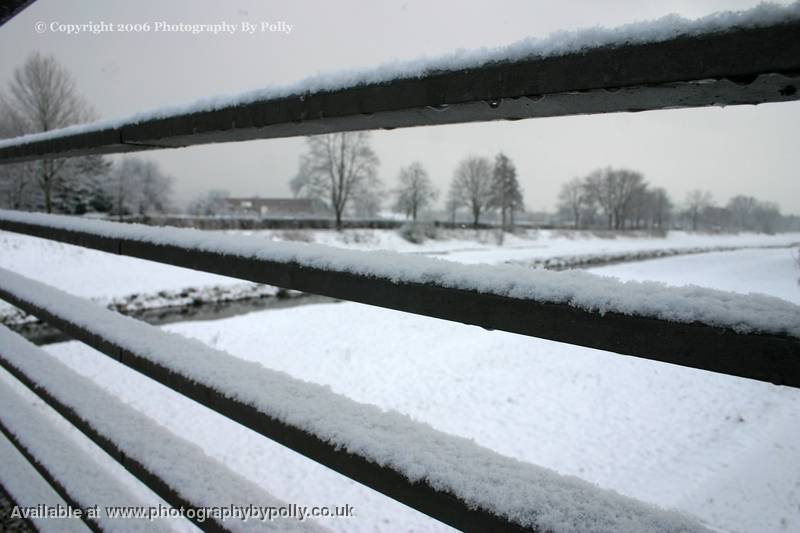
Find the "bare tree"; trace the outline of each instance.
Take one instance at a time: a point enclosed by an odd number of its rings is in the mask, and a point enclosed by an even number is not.
[[[759,202],[753,197],[741,195],[737,195],[729,200],[727,207],[730,214],[732,227],[739,230],[746,230],[753,229],[755,214],[757,210]]]
[[[623,226],[633,229],[640,229],[646,224],[649,218],[649,194],[650,192],[645,183],[642,183],[641,186],[635,188],[631,193],[628,204],[624,209],[623,214],[624,219]]]
[[[450,220],[451,225],[455,226],[458,212],[459,208],[463,206],[462,202],[452,187],[451,187],[448,192],[447,198],[445,204],[445,209],[447,213]]]
[[[369,181],[369,186],[358,187],[352,194],[352,209],[349,210],[357,217],[362,218],[373,218],[378,217],[382,209],[384,193],[383,185],[377,178]]]
[[[782,217],[781,216],[779,207],[776,203],[770,202],[758,202],[753,214],[754,222],[754,227],[756,231],[772,234],[778,229]]]
[[[12,209],[21,209],[32,203],[29,199],[31,191],[31,184],[35,178],[34,169],[30,164],[22,163],[23,164],[3,165],[0,170],[0,204]]]
[[[308,151],[301,157],[299,172],[289,185],[295,195],[324,201],[335,214],[337,231],[342,229],[342,216],[349,202],[356,196],[380,184],[376,174],[379,161],[369,144],[369,134],[365,132],[345,132],[307,137]]]
[[[501,213],[501,221],[503,231],[513,231],[514,225],[514,213],[523,209],[523,200],[522,191],[517,178],[516,168],[511,160],[504,153],[499,153],[496,157],[493,172],[491,206],[500,209]]]
[[[130,168],[133,162],[132,160],[124,160],[114,168],[109,180],[106,183],[107,193],[111,199],[112,204],[111,213],[116,215],[121,221],[123,216],[133,212],[138,201],[137,194],[138,186],[135,182],[138,176]]]
[[[111,200],[112,206],[111,211],[121,219],[124,215],[136,213],[143,215],[155,212],[165,212],[171,203],[172,178],[162,173],[154,162],[142,159],[129,157],[123,160],[115,166],[107,182],[107,193]]]
[[[589,195],[586,190],[584,180],[577,178],[573,179],[562,185],[558,198],[558,208],[564,212],[569,213],[574,223],[574,227],[577,229],[581,227],[581,216],[587,204],[590,202]]]
[[[230,192],[226,190],[210,190],[204,194],[197,196],[187,207],[187,213],[194,215],[207,216],[215,216],[221,214],[225,211],[225,199],[230,197]]]
[[[584,189],[592,202],[598,205],[607,219],[607,225],[608,229],[614,228],[614,217],[616,201],[615,191],[609,174],[602,170],[596,170],[586,177],[584,183]]]
[[[420,163],[415,162],[401,170],[398,178],[399,184],[395,192],[396,198],[394,209],[398,212],[403,213],[414,221],[416,221],[420,212],[430,207],[438,198],[439,192],[433,184],[425,170]]]
[[[586,178],[585,183],[586,190],[590,198],[600,206],[606,216],[609,229],[624,229],[636,199],[641,197],[641,192],[646,186],[643,175],[635,171],[624,169],[615,169],[608,167],[595,171]]]
[[[649,216],[649,223],[651,228],[663,229],[668,222],[670,218],[673,207],[673,205],[666,190],[660,187],[649,190],[646,199],[646,206]]]
[[[8,95],[3,98],[5,111],[21,133],[44,132],[87,121],[93,118],[93,113],[87,102],[78,94],[73,76],[51,56],[46,56],[36,52],[29,56],[23,65],[15,69],[8,87]],[[62,159],[40,161],[37,165],[36,180],[42,192],[44,207],[47,212],[52,212],[54,191],[59,186],[62,179],[69,171],[74,171],[78,162]]]
[[[710,192],[697,189],[689,192],[686,197],[686,211],[691,220],[693,232],[698,229],[700,218],[705,211],[713,205],[713,199]]]
[[[35,177],[34,172],[34,165],[30,163],[20,163],[18,164],[4,165],[0,166],[0,205],[14,209],[20,209],[25,205],[30,192],[32,182]],[[15,137],[24,133],[14,122],[3,101],[0,99],[0,139],[5,138]]]
[[[625,229],[627,221],[632,221],[638,228],[638,221],[643,215],[643,206],[646,200],[646,191],[647,185],[642,174],[636,171],[625,169],[619,169],[614,172],[617,178],[616,182],[617,190],[617,208],[615,213],[616,225],[616,229]]]
[[[70,160],[54,192],[52,202],[53,208],[64,213],[77,214],[82,214],[88,211],[108,212],[111,207],[111,201],[108,196],[106,183],[109,178],[112,167],[111,163],[104,157],[97,155],[91,155]]]
[[[481,215],[491,207],[493,197],[492,192],[492,166],[490,161],[483,157],[470,156],[460,162],[456,170],[451,186],[451,194],[460,200],[460,204],[468,207],[472,215],[474,227],[479,225]]]
[[[153,212],[162,213],[168,211],[171,206],[171,202],[172,188],[174,180],[171,176],[164,174],[155,162],[148,160],[134,160],[139,167],[138,171],[139,175],[140,194],[138,196],[139,201],[138,206],[138,214],[145,215]]]

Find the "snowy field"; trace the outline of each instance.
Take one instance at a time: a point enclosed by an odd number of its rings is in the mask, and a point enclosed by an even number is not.
[[[600,275],[616,277],[624,281],[633,280],[642,281],[646,280],[659,281],[673,286],[696,285],[743,293],[760,293],[778,297],[800,305],[800,270],[797,265],[798,249],[783,249],[749,250],[709,253],[698,256],[682,256],[656,260],[627,263],[589,269],[590,272]]]
[[[189,287],[207,287],[221,285],[242,284],[242,281],[162,264],[110,254],[48,240],[0,231],[0,266],[56,286],[69,293],[106,303],[117,297],[143,293],[155,293],[166,290],[178,290]]]
[[[645,501],[691,513],[719,531],[771,532],[800,531],[800,391],[597,351],[350,303],[338,303],[259,312],[223,320],[170,325],[166,329],[196,338],[239,357],[326,386],[355,400],[399,411],[451,434],[467,437],[500,453],[578,477]],[[324,525],[338,531],[444,531],[448,528],[298,456],[124,368],[76,342],[48,346],[52,354],[168,428],[187,437],[239,473],[285,501],[308,505],[355,505],[357,518],[325,521]],[[711,253],[615,265],[591,270],[596,273],[630,279],[650,279],[673,285],[693,284],[745,293],[762,292],[800,304],[799,272],[791,249],[774,249]],[[584,239],[586,246],[607,251],[615,246],[684,245],[697,237],[680,235],[663,239]],[[531,253],[561,253],[578,240],[540,234],[529,242]],[[750,244],[776,244],[776,239],[796,240],[796,236],[737,236]],[[486,248],[486,255],[507,253]]]
[[[352,230],[343,232],[312,230],[302,232],[265,230],[261,231],[232,231],[227,233],[259,236],[272,240],[288,240],[300,238],[305,241],[331,246],[363,250],[391,250],[400,252],[442,256],[447,259],[463,263],[480,263],[495,264],[512,261],[522,261],[562,256],[615,254],[619,253],[656,250],[685,250],[695,248],[730,247],[781,246],[800,243],[800,233],[787,233],[774,235],[756,234],[701,234],[679,231],[671,231],[664,237],[650,236],[645,233],[635,233],[630,234],[564,230],[529,230],[502,237],[494,230],[439,230],[439,238],[416,244],[404,240],[396,230]]]

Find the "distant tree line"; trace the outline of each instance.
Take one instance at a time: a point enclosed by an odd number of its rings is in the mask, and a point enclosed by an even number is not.
[[[564,184],[559,194],[557,206],[563,218],[570,220],[574,228],[603,227],[616,230],[650,228],[665,228],[669,223],[674,207],[667,193],[663,188],[651,187],[640,172],[627,169],[607,168],[594,171],[584,178],[576,178]]]
[[[369,144],[369,132],[344,132],[307,137],[307,152],[301,157],[298,173],[289,183],[294,196],[314,199],[324,204],[335,218],[337,228],[342,228],[342,217],[349,212],[356,216],[376,216],[380,211],[384,194],[383,185],[377,175],[379,160]],[[513,228],[515,214],[523,210],[522,193],[512,161],[505,154],[498,154],[494,163],[483,157],[469,156],[457,165],[447,198],[447,210],[454,216],[462,207],[467,209],[475,226],[479,224],[482,216],[493,211],[500,213],[504,230]],[[393,201],[391,206],[395,212],[402,214],[413,222],[430,215],[440,194],[421,162],[413,162],[399,171],[397,187],[390,191]],[[202,210],[203,198],[192,210]]]
[[[679,215],[676,222],[677,226],[688,229],[699,230],[745,231],[771,233],[779,231],[800,229],[800,225],[797,217],[782,215],[777,203],[761,201],[751,196],[739,195],[732,198],[724,205],[716,205],[710,191],[694,190],[687,194],[684,210]]]
[[[122,159],[113,165],[106,157],[94,156],[55,159],[0,166],[0,207],[74,214],[97,212],[119,215],[164,212],[171,206],[172,178],[164,174],[154,162],[133,158]],[[93,120],[96,116],[91,107],[78,92],[73,76],[51,56],[34,53],[28,57],[24,64],[16,68],[5,92],[0,93],[0,139],[49,131]]]
[[[797,228],[796,217],[782,216],[777,204],[760,201],[752,197],[739,195],[730,199],[726,205],[717,206],[710,192],[701,190],[692,190],[686,196],[682,205],[676,206],[664,188],[651,186],[641,173],[633,170],[609,168],[595,170],[583,178],[576,178],[564,184],[559,192],[557,208],[560,218],[576,229],[601,228],[618,230],[635,229],[679,229],[713,231],[742,231],[771,232]]]
[[[632,169],[609,167],[595,170],[584,177],[571,180],[562,186],[558,199],[558,216],[575,228],[603,228],[615,230],[644,229],[666,230],[671,228],[720,231],[753,231],[770,232],[797,228],[797,218],[781,216],[777,205],[745,196],[735,196],[724,206],[717,206],[709,192],[697,190],[688,193],[682,205],[677,205],[664,188],[651,185],[641,172]],[[379,213],[386,193],[378,176],[379,159],[370,146],[368,132],[346,132],[307,137],[308,150],[301,158],[298,172],[289,185],[295,195],[315,199],[328,208],[340,229],[344,214],[359,217],[373,217]],[[500,153],[493,159],[471,155],[460,161],[455,169],[444,204],[446,216],[454,224],[463,210],[475,228],[490,215],[498,219],[503,230],[513,231],[516,216],[524,210],[523,193],[513,161],[506,154]],[[433,217],[440,194],[421,162],[413,162],[399,171],[396,187],[390,190],[391,208],[413,222]],[[214,200],[207,199],[194,207],[194,211],[202,211],[202,205],[219,205]]]

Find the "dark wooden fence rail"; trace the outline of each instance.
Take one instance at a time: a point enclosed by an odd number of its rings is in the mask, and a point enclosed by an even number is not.
[[[289,425],[254,407],[221,392],[212,386],[154,363],[136,347],[108,340],[105,330],[99,332],[66,309],[56,310],[44,308],[26,298],[37,290],[33,284],[17,283],[13,287],[0,282],[0,298],[46,321],[72,337],[85,343],[115,360],[232,420],[373,489],[443,522],[464,531],[535,531],[496,515],[488,510],[470,505],[450,493],[436,489],[424,482],[412,483],[400,472],[378,464],[366,457],[348,452],[335,443],[329,442],[303,429]],[[157,494],[166,489],[145,471],[135,465],[130,471],[150,486],[154,482]],[[111,325],[124,327],[124,321],[132,320],[107,310],[101,310],[107,319],[103,321],[107,329]],[[43,400],[52,405],[52,400],[41,389],[37,389]],[[74,418],[55,404],[56,408],[70,421]],[[9,368],[2,357],[0,350],[0,366]],[[83,431],[88,428],[78,421],[77,427]],[[148,326],[154,336],[158,334],[154,327]],[[19,376],[26,385],[30,380],[23,376]],[[64,298],[77,299],[62,293]],[[119,457],[111,447],[112,456]],[[10,369],[15,376],[21,373]],[[102,448],[108,447],[99,439]],[[166,501],[175,500],[176,494]]]
[[[600,314],[564,304],[547,303],[431,284],[403,283],[366,274],[351,273],[207,250],[132,239],[110,237],[116,224],[108,222],[94,231],[65,229],[41,222],[19,222],[0,212],[0,229],[26,234],[104,251],[285,288],[479,326],[491,330],[500,330],[742,377],[800,388],[800,339],[761,333],[738,333],[732,329],[697,323],[682,323],[617,313]]]
[[[8,440],[30,464],[42,478],[49,484],[62,500],[72,508],[77,509],[82,507],[77,501],[73,499],[70,493],[64,486],[37,458],[25,445],[21,443],[18,437],[3,424],[2,420],[0,420],[0,434]],[[92,532],[99,533],[103,533],[103,531],[95,520],[82,515],[81,519]]]
[[[664,42],[608,46],[560,56],[493,63],[467,70],[434,72],[420,78],[407,78],[337,90],[254,101],[227,107],[62,134],[46,140],[0,143],[0,164],[55,158],[358,130],[622,111],[639,111],[679,107],[749,104],[797,100],[800,80],[800,24],[796,20],[770,26],[680,37]],[[419,283],[399,283],[383,278],[129,239],[110,237],[99,232],[65,230],[49,225],[0,217],[0,228],[95,249],[388,308],[733,375],[800,387],[800,341],[779,335],[737,333],[730,329],[611,313],[601,315],[567,306]],[[401,473],[345,451],[301,429],[277,420],[208,386],[153,363],[131,346],[115,343],[75,317],[31,302],[24,294],[25,287],[0,287],[1,297],[128,366],[238,422],[345,475],[455,527],[475,531],[517,531],[525,528],[424,483],[410,483]],[[110,443],[28,376],[0,357],[0,364],[111,453],[121,459]],[[0,429],[36,468],[37,462],[1,423]],[[0,12],[0,24],[28,2],[14,2],[11,10]],[[67,501],[69,497],[46,470],[37,468]],[[129,465],[134,473],[144,478],[152,474]],[[156,492],[169,490],[151,478]],[[182,502],[167,494],[170,503]]]
[[[82,131],[51,139],[0,147],[0,164],[50,158],[188,146],[211,143],[320,134],[331,132],[525,118],[701,106],[749,104],[787,101],[800,99],[800,21],[783,24],[679,38],[661,42],[602,47],[561,56],[492,63],[479,68],[432,73],[420,78],[402,79],[313,94],[301,94],[156,119],[125,123],[94,131]]]
[[[111,439],[102,434],[84,417],[38,383],[37,377],[14,365],[12,358],[14,354],[4,351],[12,349],[0,346],[0,366],[13,376],[98,446],[166,502],[176,508],[182,507],[188,509],[197,507],[162,479],[157,473],[149,469],[140,462],[130,457]],[[216,533],[229,531],[223,525],[213,520],[193,520],[196,526],[204,531]],[[0,429],[22,452],[24,448],[16,439],[12,440],[13,434],[2,426],[0,420]],[[74,507],[80,507],[69,497],[69,491],[62,486],[60,495]],[[95,529],[99,528],[96,522],[89,520],[86,524]],[[43,471],[53,480],[52,475],[42,466],[39,472]],[[16,335],[5,329],[0,334]],[[19,342],[25,342],[20,336]],[[23,453],[30,455],[25,449]],[[0,325],[0,331],[5,328]]]

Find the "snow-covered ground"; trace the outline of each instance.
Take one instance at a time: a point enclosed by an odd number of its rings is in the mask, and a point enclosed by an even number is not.
[[[470,438],[500,453],[576,476],[639,499],[692,513],[721,531],[764,532],[797,531],[800,524],[800,391],[501,332],[489,332],[473,327],[351,303],[339,303],[259,312],[224,320],[170,325],[166,329],[196,338],[239,357],[320,384],[356,400],[398,410],[446,432]],[[447,528],[292,453],[123,368],[77,342],[48,346],[48,351],[161,423],[202,446],[207,452],[283,500],[302,504],[355,505],[358,518],[331,520],[324,525],[340,531],[443,531]],[[652,279],[675,285],[690,283],[746,293],[757,290],[798,303],[800,272],[789,249],[724,252],[663,259],[598,268],[594,272],[631,279]]]
[[[626,263],[589,269],[592,273],[617,277],[623,281],[634,280],[648,280],[659,281],[672,285],[679,286],[691,284],[744,293],[760,293],[778,297],[800,305],[800,271],[797,261],[799,251],[795,249],[766,249],[708,253],[697,256],[682,256],[656,260]]]
[[[743,233],[739,234],[712,234],[671,231],[664,238],[637,232],[626,233],[561,230],[529,230],[502,236],[499,232],[490,230],[438,230],[438,239],[430,239],[420,244],[414,244],[404,239],[398,231],[361,229],[340,232],[321,230],[291,231],[270,230],[252,231],[230,231],[225,233],[258,236],[271,240],[299,240],[343,248],[363,250],[391,250],[401,252],[443,256],[447,259],[463,263],[484,263],[495,264],[512,261],[516,262],[562,256],[614,254],[628,252],[658,250],[685,250],[695,248],[776,246],[785,246],[800,243],[800,233],[785,233],[773,235]]]
[[[167,290],[178,290],[190,287],[205,287],[219,285],[242,284],[239,280],[143,260],[115,255],[48,240],[0,231],[0,266],[58,287],[72,294],[109,303],[114,298],[144,293],[152,294]]]

